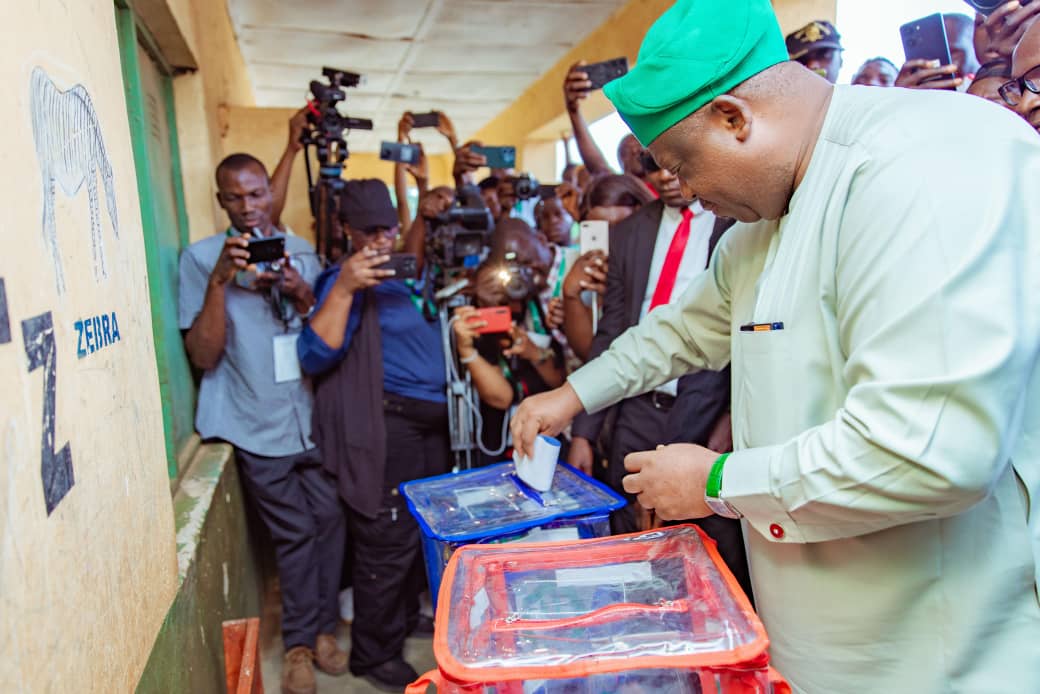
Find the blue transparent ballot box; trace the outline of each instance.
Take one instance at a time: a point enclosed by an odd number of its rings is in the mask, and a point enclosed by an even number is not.
[[[517,477],[512,461],[491,466],[403,483],[400,488],[411,512],[421,527],[424,559],[430,588],[435,605],[444,569],[456,548],[469,544],[576,540],[609,536],[609,513],[626,505],[626,501],[611,489],[566,464],[558,464],[550,491],[538,493]]]

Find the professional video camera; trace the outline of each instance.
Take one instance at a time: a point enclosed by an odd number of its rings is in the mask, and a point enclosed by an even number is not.
[[[362,81],[361,75],[324,66],[322,73],[328,84],[315,80],[310,82],[309,88],[313,99],[308,100],[307,120],[310,127],[303,134],[301,141],[305,148],[305,161],[312,214],[316,220],[316,242],[318,255],[327,259],[333,249],[342,244],[342,236],[337,227],[338,198],[344,183],[341,177],[344,163],[349,156],[345,133],[350,130],[372,130],[372,120],[346,116],[340,113],[338,105],[346,99],[345,88],[357,87]],[[319,178],[316,182],[312,174],[310,152],[313,147],[318,167]]]
[[[431,229],[427,236],[426,258],[438,270],[437,277],[441,283],[455,271],[468,267],[475,267],[488,247],[493,223],[491,215],[481,199],[479,189],[470,184],[459,189],[454,203],[448,210],[431,221]]]

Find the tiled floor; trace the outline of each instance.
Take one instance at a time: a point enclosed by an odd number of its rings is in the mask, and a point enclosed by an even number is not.
[[[283,652],[280,630],[280,600],[276,585],[268,589],[265,599],[264,613],[261,620],[261,663],[264,691],[268,694],[279,694],[281,668]],[[349,672],[339,677],[333,677],[318,671],[317,676],[319,694],[374,694],[380,691],[361,678],[355,678]],[[435,662],[432,651],[432,639],[411,638],[406,642],[404,657],[420,674],[434,668]],[[341,621],[337,634],[340,646],[349,651],[349,625]]]

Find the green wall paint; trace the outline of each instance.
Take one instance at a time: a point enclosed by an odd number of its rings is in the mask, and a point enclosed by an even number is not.
[[[138,694],[201,694],[223,691],[224,671],[221,623],[226,620],[260,615],[263,590],[262,568],[251,529],[231,448],[225,444],[206,444],[201,447],[184,476],[174,502],[177,525],[177,551],[182,574],[179,590],[156,639],[147,665],[136,690]]]
[[[153,331],[162,403],[168,473],[172,480],[178,477],[177,453],[192,436],[195,405],[195,390],[193,376],[184,348],[178,324],[178,257],[188,238],[170,77],[160,58],[151,54],[147,47],[152,45],[147,35],[140,32],[133,11],[125,2],[117,2],[115,8],[125,91],[133,148],[144,235]]]

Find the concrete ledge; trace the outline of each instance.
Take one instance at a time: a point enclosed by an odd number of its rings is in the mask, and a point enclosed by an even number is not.
[[[185,471],[174,497],[174,506],[179,576],[179,590],[155,641],[149,660],[136,691],[142,694],[181,692],[219,692],[225,677],[224,673],[221,623],[226,620],[260,615],[263,584],[262,569],[231,447],[226,444],[202,444],[196,450],[190,465]]]

